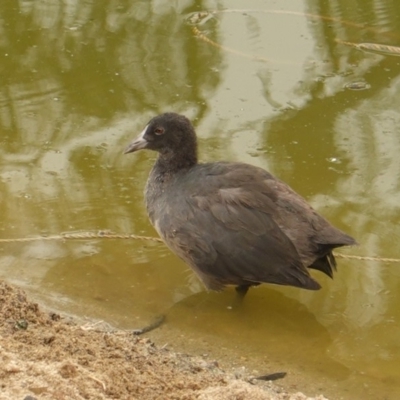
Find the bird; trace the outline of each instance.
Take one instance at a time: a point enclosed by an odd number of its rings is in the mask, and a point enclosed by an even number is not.
[[[223,161],[204,163],[199,162],[196,132],[190,120],[184,116],[171,111],[153,117],[136,139],[127,146],[124,153],[132,153],[146,148],[159,153],[149,175],[145,189],[145,200],[148,216],[153,226],[170,250],[192,268],[208,290],[220,291],[229,286],[234,286],[239,297],[243,298],[250,287],[266,283],[291,286],[316,291],[322,287],[310,274],[309,269],[318,270],[332,278],[336,263],[332,250],[338,247],[357,244],[355,239],[333,226],[310,206],[305,199],[282,181],[263,169],[246,163]]]

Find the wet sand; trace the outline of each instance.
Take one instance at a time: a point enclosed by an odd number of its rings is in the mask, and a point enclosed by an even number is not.
[[[58,400],[103,399],[127,399],[153,400],[157,399],[196,400],[244,399],[259,400],[326,400],[325,396],[308,397],[301,393],[287,393],[278,384],[253,379],[249,376],[238,376],[226,369],[216,360],[174,352],[164,347],[159,347],[144,335],[136,336],[131,332],[112,329],[100,323],[81,324],[78,319],[62,316],[55,312],[46,310],[37,304],[29,300],[22,290],[0,280],[0,399],[25,400],[54,399]]]

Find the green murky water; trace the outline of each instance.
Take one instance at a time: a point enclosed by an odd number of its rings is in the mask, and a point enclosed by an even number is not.
[[[200,153],[203,160],[242,160],[268,169],[291,185],[332,222],[358,239],[362,246],[346,253],[399,258],[400,216],[400,134],[400,58],[366,52],[342,42],[400,46],[400,2],[367,0],[357,4],[342,0],[245,1],[83,1],[29,0],[0,4],[0,164],[1,238],[11,238],[108,229],[112,231],[155,236],[143,208],[143,187],[155,155],[144,152],[133,156],[122,156],[122,150],[154,114],[171,110],[184,113],[195,121],[200,139]],[[286,380],[292,388],[324,393],[333,398],[398,399],[400,391],[400,264],[339,260],[339,272],[333,281],[316,274],[324,289],[316,293],[265,285],[250,292],[241,311],[228,310],[234,292],[206,293],[188,268],[162,245],[149,242],[95,239],[82,241],[44,241],[1,243],[0,276],[24,287],[51,306],[129,328],[144,325],[156,315],[167,312],[167,324],[151,335],[159,341],[171,343],[175,348],[230,358],[263,372],[290,371]],[[192,14],[215,10],[215,14]]]

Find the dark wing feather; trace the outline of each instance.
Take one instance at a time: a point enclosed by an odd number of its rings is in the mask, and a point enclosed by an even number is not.
[[[250,180],[246,177],[242,184],[235,173],[235,180],[229,179],[229,168],[226,174],[205,175],[203,185],[208,188],[205,194],[198,188],[186,193],[184,206],[181,199],[171,197],[165,202],[166,208],[154,221],[156,228],[169,247],[195,270],[208,288],[218,290],[229,284],[240,285],[265,282],[296,286],[311,289],[320,289],[319,284],[313,280],[304,266],[294,245],[270,215],[274,209],[274,204],[266,193],[260,189],[266,189],[263,181],[254,181],[254,170]],[[252,167],[257,173],[259,169]]]
[[[332,250],[337,247],[357,244],[353,238],[331,225],[325,218],[320,215],[299,195],[283,182],[274,178],[266,180],[265,184],[271,192],[279,193],[276,203],[274,218],[283,231],[290,239],[298,251],[304,265],[311,268],[318,269],[332,277],[332,273],[336,263],[332,254]]]

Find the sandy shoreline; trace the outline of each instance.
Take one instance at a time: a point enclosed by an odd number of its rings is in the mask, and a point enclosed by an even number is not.
[[[177,353],[157,346],[144,335],[135,337],[131,332],[116,330],[106,331],[96,324],[80,326],[77,322],[53,312],[45,312],[35,303],[30,301],[22,290],[0,280],[0,399],[25,400],[55,399],[59,400],[76,399],[138,399],[143,400],[158,399],[211,400],[215,399],[294,400],[325,400],[325,396],[308,397],[301,393],[286,394],[278,385],[268,382],[250,380],[251,377],[238,377],[231,373],[224,371],[216,360]]]

